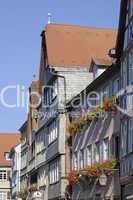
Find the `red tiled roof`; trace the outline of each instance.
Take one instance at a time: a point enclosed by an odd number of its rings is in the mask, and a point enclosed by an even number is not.
[[[20,143],[20,135],[17,133],[0,133],[0,166],[10,166],[11,163],[5,159],[5,155],[3,155],[7,152],[10,152],[11,148],[16,145]]]
[[[99,28],[95,28],[76,26],[70,25],[48,24],[46,27],[45,31],[46,45],[47,49],[48,61],[49,65],[61,66],[68,67],[74,66],[89,67],[92,58],[94,57],[106,60],[109,58],[108,54],[109,50],[115,47],[117,32],[117,31],[113,29]]]

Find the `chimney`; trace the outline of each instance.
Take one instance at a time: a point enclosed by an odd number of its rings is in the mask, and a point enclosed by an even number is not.
[[[52,16],[51,13],[48,13],[48,24],[52,23],[51,22],[51,20]]]

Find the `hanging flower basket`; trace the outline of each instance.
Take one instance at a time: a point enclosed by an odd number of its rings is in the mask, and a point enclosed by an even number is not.
[[[108,160],[102,163],[95,163],[90,167],[89,165],[87,168],[80,170],[76,172],[77,171],[73,171],[69,173],[68,178],[70,184],[73,185],[80,183],[80,181],[83,181],[88,179],[90,183],[91,182],[95,180],[95,179],[100,177],[103,173],[104,172],[107,177],[111,176],[113,175],[113,171],[112,170],[117,168],[118,166],[118,161],[115,159],[111,159],[109,160]]]
[[[103,102],[103,104],[97,105],[91,109],[90,110],[88,113],[86,113],[82,116],[77,119],[68,126],[68,131],[70,134],[71,135],[82,132],[82,131],[85,126],[90,125],[90,123],[94,120],[98,121],[97,120],[102,116],[103,116],[103,113],[107,112],[111,112],[113,117],[114,116],[117,114],[117,105],[116,98],[114,97],[110,98],[112,99],[108,99]]]
[[[68,178],[70,185],[74,185],[79,183],[79,174],[76,172],[72,171],[68,174]]]

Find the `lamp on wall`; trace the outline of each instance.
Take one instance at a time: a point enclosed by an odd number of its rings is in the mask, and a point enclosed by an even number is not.
[[[102,174],[99,178],[99,182],[101,186],[106,186],[107,184],[107,176],[104,174]]]

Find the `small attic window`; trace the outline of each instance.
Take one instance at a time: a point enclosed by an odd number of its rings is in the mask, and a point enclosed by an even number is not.
[[[105,70],[105,68],[100,68],[98,65],[94,64],[93,69],[93,78],[94,80],[102,74]]]
[[[5,151],[4,156],[7,161],[10,160],[9,153],[10,152],[6,152]]]

